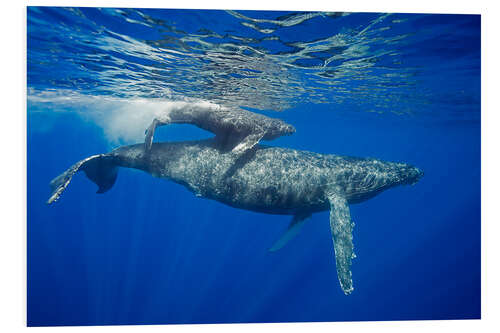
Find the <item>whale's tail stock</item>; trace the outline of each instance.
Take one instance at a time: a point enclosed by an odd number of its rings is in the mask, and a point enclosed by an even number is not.
[[[97,155],[94,155],[84,159],[76,163],[66,170],[66,171],[55,178],[50,183],[51,191],[51,195],[46,204],[50,204],[58,200],[63,192],[71,181],[74,174],[79,171],[84,171],[87,177],[98,186],[97,193],[103,193],[111,189],[115,182],[117,177],[118,166],[115,162],[113,157],[105,154],[101,154]]]

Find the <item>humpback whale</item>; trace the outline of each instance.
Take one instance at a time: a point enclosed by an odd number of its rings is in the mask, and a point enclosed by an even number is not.
[[[218,201],[233,207],[264,213],[291,215],[292,219],[288,230],[269,250],[274,251],[280,248],[293,237],[311,214],[326,210],[330,210],[330,226],[335,256],[337,273],[341,288],[346,295],[353,291],[351,261],[354,257],[352,237],[353,224],[350,217],[349,205],[365,201],[394,186],[416,183],[423,175],[422,170],[408,164],[387,162],[372,158],[361,158],[321,154],[284,148],[255,145],[242,163],[239,155],[223,153],[219,148],[217,140],[213,138],[206,140],[152,144],[149,151],[141,144],[120,147],[108,153],[90,156],[76,163],[63,173],[51,181],[52,194],[48,200],[49,204],[57,200],[69,184],[74,174],[82,170],[98,187],[97,193],[103,193],[111,189],[116,180],[119,167],[140,169],[157,177],[168,179],[183,185],[198,196]]]
[[[295,128],[291,125],[279,119],[269,117],[238,108],[229,108],[206,102],[199,102],[201,103],[180,104],[154,118],[150,126],[146,129],[145,146],[146,150],[150,150],[156,128],[160,126],[174,123],[181,124],[192,124],[198,127],[213,133],[221,150],[229,150],[237,154],[242,154],[248,151],[261,140],[272,140],[284,135],[290,135],[295,132]]]

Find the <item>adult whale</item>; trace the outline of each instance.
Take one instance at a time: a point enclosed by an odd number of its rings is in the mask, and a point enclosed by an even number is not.
[[[235,207],[263,213],[293,215],[292,220],[288,229],[270,250],[277,250],[296,234],[306,218],[316,212],[330,209],[330,225],[334,246],[338,278],[345,294],[352,293],[351,261],[354,256],[352,238],[352,224],[348,204],[358,203],[373,197],[379,193],[394,186],[416,183],[424,173],[409,164],[386,162],[376,159],[326,155],[290,149],[257,145],[242,158],[236,155],[221,152],[213,138],[209,140],[152,144],[150,152],[141,144],[120,147],[106,154],[95,155],[82,160],[51,181],[52,193],[48,201],[49,204],[57,200],[68,185],[76,172],[83,170],[89,179],[99,186],[97,193],[106,192],[114,185],[119,167],[140,169],[157,177],[169,179],[181,184],[199,196],[221,202]]]

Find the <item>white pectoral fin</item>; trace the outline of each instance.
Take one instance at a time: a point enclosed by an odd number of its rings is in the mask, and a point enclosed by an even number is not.
[[[266,134],[263,132],[257,132],[259,133],[254,133],[247,136],[238,144],[232,149],[232,152],[238,154],[242,153],[249,150],[255,146],[263,137]]]
[[[330,225],[334,246],[337,272],[340,284],[342,289],[346,295],[350,294],[353,290],[351,267],[352,260],[355,256],[353,251],[352,232],[354,224],[351,221],[349,208],[346,199],[341,196],[334,194],[328,196],[331,208],[330,213]]]
[[[299,214],[294,216],[288,228],[285,232],[273,245],[269,250],[269,251],[273,252],[278,250],[282,248],[286,243],[297,235],[304,223],[307,218],[309,218],[312,214]]]
[[[171,118],[165,117],[161,119],[157,118],[153,119],[153,120],[149,127],[146,129],[145,134],[145,141],[144,143],[145,151],[149,151],[151,149],[154,135],[157,128],[157,127],[169,124],[171,123],[170,119]]]
[[[156,128],[158,125],[158,120],[156,119],[155,118],[147,129],[145,133],[145,141],[144,143],[145,151],[149,151],[151,148],[154,135]]]

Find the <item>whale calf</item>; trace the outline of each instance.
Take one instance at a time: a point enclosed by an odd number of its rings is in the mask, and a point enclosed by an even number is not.
[[[173,108],[164,112],[156,117],[146,131],[145,144],[146,150],[150,150],[156,128],[163,125],[172,124],[191,124],[215,134],[217,143],[222,150],[229,150],[237,154],[242,154],[248,151],[261,140],[271,140],[284,135],[290,135],[295,132],[295,128],[291,125],[279,119],[273,118],[238,108],[229,108],[206,102],[199,102],[201,103],[178,104]]]
[[[387,162],[371,158],[360,158],[321,154],[284,148],[255,145],[245,156],[244,162],[238,155],[224,153],[219,149],[217,139],[161,143],[152,144],[149,151],[141,144],[120,147],[108,153],[90,156],[76,163],[50,182],[52,190],[48,203],[56,201],[67,187],[76,172],[83,171],[98,187],[97,193],[105,193],[115,184],[119,167],[140,169],[157,177],[168,179],[183,185],[198,196],[219,201],[230,206],[262,213],[292,215],[292,220],[287,231],[269,250],[275,251],[280,248],[295,235],[308,217],[315,212],[330,210],[330,227],[333,241],[337,272],[341,288],[346,295],[353,291],[351,261],[354,257],[352,237],[353,224],[350,217],[349,204],[359,203],[395,186],[416,183],[423,175],[422,170],[408,164]]]

